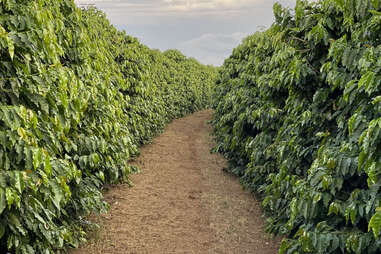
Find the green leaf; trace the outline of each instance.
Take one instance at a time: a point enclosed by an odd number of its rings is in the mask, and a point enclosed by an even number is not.
[[[313,202],[315,203],[319,202],[321,200],[322,196],[322,194],[321,193],[317,193],[314,195]]]
[[[18,190],[20,194],[22,193],[25,186],[25,181],[24,183],[23,175],[18,171],[14,171],[10,173],[11,179],[12,184],[16,190]]]
[[[369,223],[368,227],[368,231],[372,230],[375,238],[377,239],[379,238],[379,234],[381,229],[381,211],[377,211],[372,217]]]
[[[374,15],[379,16],[381,16],[381,12],[379,12],[375,10],[370,10],[368,11]]]
[[[283,254],[287,253],[287,249],[289,249],[290,245],[288,241],[285,239],[283,239],[281,243],[280,249],[279,250],[279,254]]]
[[[364,164],[365,161],[367,157],[367,154],[363,151],[361,151],[359,155],[358,162],[358,171],[359,173],[361,169]]]
[[[372,104],[376,104],[381,102],[381,96],[379,96],[375,97],[372,101]]]
[[[14,56],[14,51],[15,49],[13,40],[8,36],[7,35],[6,39],[8,46],[8,50],[11,60],[13,60]]]
[[[370,71],[367,72],[367,73],[363,75],[359,81],[358,86],[359,88],[364,87],[366,92],[369,94],[373,92],[374,88],[373,89],[374,82],[376,75],[374,72]]]
[[[1,186],[0,189],[0,216],[4,210],[5,209],[7,205],[7,201],[4,189]]]
[[[0,38],[4,38],[7,44],[8,50],[8,52],[12,60],[13,60],[14,55],[14,51],[15,49],[13,40],[9,37],[9,35],[4,28],[0,25]]]
[[[34,149],[33,152],[33,167],[35,170],[41,165],[42,161],[42,157],[43,153],[41,149]]]
[[[61,190],[57,184],[51,184],[51,187],[54,194],[53,199],[52,199],[54,204],[57,208],[59,210],[61,209],[61,205],[60,204],[64,197],[62,190]]]
[[[52,168],[49,156],[47,155],[45,155],[45,160],[44,167],[45,173],[49,176],[53,175],[52,174]]]
[[[6,188],[6,193],[5,191],[6,198],[8,205],[8,209],[10,209],[11,205],[14,203],[15,199],[13,192],[11,188]]]

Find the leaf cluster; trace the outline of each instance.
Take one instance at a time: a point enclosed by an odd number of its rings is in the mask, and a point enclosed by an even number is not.
[[[280,253],[342,253],[375,254],[381,252],[381,96],[381,0],[322,0],[314,2],[298,0],[294,10],[283,8],[278,3],[274,5],[275,22],[268,30],[256,33],[248,37],[236,48],[220,70],[214,93],[215,118],[213,122],[217,143],[214,150],[223,154],[230,162],[229,170],[239,176],[244,186],[262,195],[264,212],[268,215],[267,228],[269,232],[287,236],[280,249]]]
[[[177,51],[162,52],[150,49],[137,40],[112,26],[103,13],[95,9],[78,9],[72,0],[0,0],[0,7],[0,253],[62,253],[70,247],[77,247],[85,238],[85,228],[88,223],[84,218],[91,212],[105,212],[108,208],[102,197],[102,188],[106,183],[128,182],[128,175],[136,169],[128,164],[128,160],[139,154],[138,147],[162,131],[166,124],[173,119],[210,106],[211,90],[216,72],[212,66],[204,66],[193,59],[189,59]]]

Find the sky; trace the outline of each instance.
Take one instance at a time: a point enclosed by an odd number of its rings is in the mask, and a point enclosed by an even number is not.
[[[284,6],[291,7],[295,5],[296,0],[180,0],[74,0],[78,5],[91,4],[104,11],[112,24],[120,30],[125,30],[128,34],[138,38],[143,43],[151,48],[159,49],[163,51],[169,49],[178,49],[186,56],[195,58],[202,63],[220,66],[226,58],[230,56],[233,49],[238,46],[243,38],[259,30],[269,27],[274,19],[272,7],[275,2],[279,2]]]

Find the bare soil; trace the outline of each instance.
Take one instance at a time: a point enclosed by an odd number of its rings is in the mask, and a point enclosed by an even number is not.
[[[105,198],[112,207],[107,214],[93,218],[101,225],[101,229],[92,232],[92,237],[86,245],[79,249],[72,251],[72,254],[139,254],[202,253],[240,254],[244,253],[259,254],[276,254],[280,244],[280,238],[272,238],[263,231],[264,220],[259,203],[252,194],[243,191],[236,177],[229,175],[222,170],[226,165],[226,161],[219,155],[209,153],[212,146],[211,127],[207,122],[212,119],[212,110],[199,112],[184,118],[175,120],[169,125],[163,134],[153,140],[152,144],[144,146],[141,150],[141,155],[134,163],[140,167],[141,173],[130,177],[135,187],[130,187],[124,184],[111,187],[109,191],[105,193]]]

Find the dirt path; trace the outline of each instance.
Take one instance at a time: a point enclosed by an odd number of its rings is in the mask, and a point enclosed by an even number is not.
[[[142,153],[135,163],[141,167],[141,174],[132,176],[133,188],[123,185],[114,186],[105,194],[106,200],[112,205],[109,213],[98,218],[103,229],[92,236],[97,240],[90,240],[89,244],[81,249],[71,252],[75,254],[116,254],[164,254],[181,253],[194,254],[213,253],[240,254],[244,253],[259,254],[276,254],[279,246],[279,239],[271,239],[264,233],[262,228],[264,223],[258,203],[251,194],[243,191],[236,178],[221,171],[226,163],[221,156],[208,153],[212,145],[210,134],[211,128],[207,123],[212,117],[212,111],[203,111],[187,117],[173,121],[162,135],[154,139],[153,143],[142,148]]]

